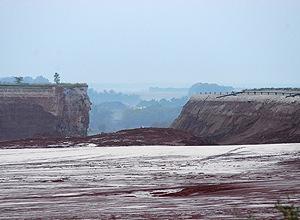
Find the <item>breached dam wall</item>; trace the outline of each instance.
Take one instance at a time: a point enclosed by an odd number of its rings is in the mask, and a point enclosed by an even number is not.
[[[90,101],[87,95],[87,84],[62,85],[0,85],[0,140],[7,140],[29,138],[39,137],[78,136],[86,136],[89,122]]]
[[[285,95],[257,95],[240,94],[224,97],[220,97],[217,95],[197,95],[192,97],[184,107],[179,117],[173,123],[171,127],[189,132],[199,137],[208,138],[214,143],[223,144],[244,144],[267,143],[277,143],[300,142],[300,96],[288,97]]]

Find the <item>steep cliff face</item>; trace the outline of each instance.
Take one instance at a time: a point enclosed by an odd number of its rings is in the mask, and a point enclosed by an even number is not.
[[[219,98],[215,95],[200,95],[192,97],[184,107],[180,115],[172,125],[173,128],[185,130],[199,137],[208,138],[215,143],[224,144],[243,144],[266,143],[300,142],[300,96],[286,98],[286,96],[280,95],[251,95],[241,94],[236,96],[231,96]]]
[[[22,86],[0,86],[0,140],[9,140],[27,138],[46,136],[48,137],[71,136],[86,136],[89,122],[90,101],[87,95],[87,85],[83,84],[78,85],[56,86],[52,85],[34,86],[30,86],[26,85]]]
[[[62,103],[63,108],[60,112],[61,123],[60,124],[60,131],[66,136],[87,136],[87,130],[89,126],[89,121],[90,101],[87,95],[87,87],[75,87],[73,88],[64,88],[62,98]]]

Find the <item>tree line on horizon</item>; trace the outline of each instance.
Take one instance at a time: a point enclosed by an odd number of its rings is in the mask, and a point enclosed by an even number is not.
[[[51,84],[51,82],[46,78],[42,76],[38,76],[35,78],[33,78],[29,76],[24,77],[22,76],[13,76],[11,77],[6,77],[0,78],[0,84],[14,84],[18,85],[25,84]],[[61,80],[60,79],[60,75],[59,73],[55,73],[53,76],[53,82],[56,84],[60,84]]]

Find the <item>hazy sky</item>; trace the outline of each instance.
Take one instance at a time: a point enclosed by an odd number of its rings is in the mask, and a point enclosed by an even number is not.
[[[55,71],[61,73],[63,81],[103,83],[152,83],[178,85],[200,82],[214,82],[239,86],[300,86],[300,0],[156,0],[4,0],[0,0],[0,76],[17,75],[43,75],[51,79]]]

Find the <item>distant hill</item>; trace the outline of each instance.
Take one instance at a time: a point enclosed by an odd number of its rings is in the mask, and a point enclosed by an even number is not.
[[[94,105],[103,103],[108,102],[121,102],[127,105],[133,106],[139,103],[141,100],[139,96],[134,94],[129,94],[113,91],[115,90],[108,90],[110,91],[105,90],[101,92],[97,92],[97,91],[93,89],[89,89],[88,91],[88,95],[89,95],[91,101]]]
[[[177,88],[169,87],[165,88],[159,87],[149,87],[149,91],[152,92],[178,92],[187,93],[189,89],[187,88]]]
[[[224,86],[213,83],[195,83],[189,90],[189,96],[193,95],[194,94],[202,93],[207,92],[218,92],[216,93],[223,92],[221,93],[227,92],[231,92],[235,90],[233,87],[229,86]]]
[[[35,78],[29,76],[25,76],[24,78],[23,76],[23,83],[36,84],[48,84],[51,82],[48,79],[42,76],[38,76]],[[15,78],[13,77],[4,77],[0,78],[0,83],[5,83],[14,84],[15,82]]]
[[[104,102],[100,104],[96,104],[92,105],[90,115],[90,134],[94,134],[102,132],[110,132],[124,129],[144,127],[169,127],[172,122],[177,118],[181,111],[182,107],[187,101],[189,97],[184,97],[180,99],[174,98],[170,100],[163,99],[159,100],[142,101],[135,106],[126,105],[120,102]]]

